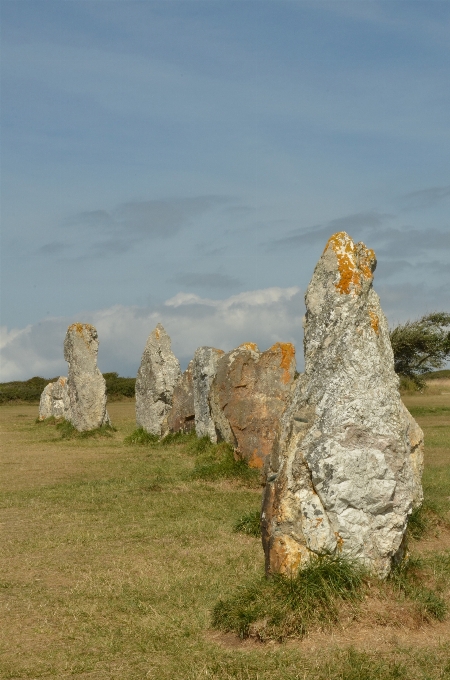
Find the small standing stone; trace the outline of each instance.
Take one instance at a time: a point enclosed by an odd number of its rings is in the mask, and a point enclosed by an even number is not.
[[[136,379],[136,417],[137,425],[153,435],[164,436],[168,431],[167,418],[172,407],[174,389],[181,376],[180,366],[178,361],[171,349],[171,340],[162,325],[158,324],[148,338]]]
[[[41,395],[39,409],[39,420],[43,420],[50,417],[63,418],[70,421],[70,407],[67,382],[67,377],[60,376],[57,381],[48,384],[44,389]]]
[[[64,357],[69,365],[67,385],[70,408],[70,421],[78,431],[86,431],[95,429],[110,422],[106,409],[106,387],[104,378],[97,365],[97,359],[99,342],[96,329],[90,324],[75,323],[68,327],[64,343]]]
[[[211,384],[216,374],[218,364],[219,360],[224,354],[223,350],[204,346],[199,348],[194,352],[193,365],[194,399],[195,419],[195,427],[196,433],[199,438],[206,436],[214,443],[218,442],[214,421],[211,415],[209,399],[209,395]]]
[[[195,429],[194,385],[193,384],[193,360],[191,360],[186,370],[175,387],[173,394],[172,407],[167,418],[167,424],[169,432],[179,432],[188,433]]]

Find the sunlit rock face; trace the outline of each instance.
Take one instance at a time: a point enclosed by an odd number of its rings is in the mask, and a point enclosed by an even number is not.
[[[263,469],[268,456],[272,453],[274,442],[279,431],[280,420],[292,391],[296,366],[294,345],[287,343],[277,343],[262,353],[254,343],[245,343],[221,357],[218,364],[217,373],[212,383],[210,394],[210,406],[218,436],[234,446],[237,455],[246,461],[250,467]]]
[[[171,340],[162,325],[158,324],[148,338],[136,379],[136,419],[137,425],[153,435],[162,436],[168,433],[167,418],[172,407],[174,389],[181,377],[180,364],[171,349]]]
[[[167,427],[170,432],[177,432],[188,433],[195,429],[194,389],[193,374],[193,369],[194,363],[192,359],[187,368],[174,388],[172,403],[172,407],[167,418]]]
[[[50,383],[45,387],[41,395],[39,407],[39,420],[43,420],[50,417],[63,418],[70,421],[70,407],[67,380],[67,377],[60,376],[56,382]]]
[[[68,328],[64,343],[64,357],[69,365],[67,388],[69,400],[69,419],[75,428],[80,431],[88,431],[109,423],[109,419],[106,409],[106,386],[105,381],[97,365],[98,348],[99,344],[97,332],[95,328],[89,324],[74,323]]]
[[[205,346],[201,346],[195,351],[193,361],[194,406],[195,418],[195,430],[198,437],[208,437],[213,443],[217,443],[217,435],[209,401],[210,388],[216,374],[219,361],[224,354],[223,350]]]
[[[293,574],[310,560],[311,555],[337,552],[362,562],[381,577],[388,574],[393,563],[402,553],[408,517],[413,507],[421,504],[422,496],[421,483],[423,440],[422,433],[401,402],[386,319],[372,285],[376,261],[374,252],[361,243],[355,244],[344,231],[331,236],[317,265],[307,290],[304,345],[305,353],[305,373],[298,379],[290,402],[282,418],[280,434],[270,461],[262,513],[263,537],[267,573]]]

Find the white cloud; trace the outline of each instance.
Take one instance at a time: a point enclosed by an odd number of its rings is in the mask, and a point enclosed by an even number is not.
[[[89,322],[97,328],[100,340],[99,365],[102,371],[117,371],[123,375],[135,375],[147,337],[157,323],[161,322],[171,336],[173,350],[184,366],[192,356],[196,348],[201,345],[209,345],[228,350],[246,341],[256,341],[261,349],[265,349],[277,341],[288,341],[296,344],[298,365],[302,365],[301,341],[302,337],[302,318],[304,311],[303,297],[298,287],[284,288],[273,288],[244,292],[222,300],[203,298],[193,294],[180,293],[155,309],[116,305],[107,309],[81,314],[76,317],[63,317],[47,319],[20,330],[2,330],[1,363],[0,381],[27,379],[35,375],[50,377],[66,373],[67,368],[63,358],[63,340],[67,326],[74,321]]]

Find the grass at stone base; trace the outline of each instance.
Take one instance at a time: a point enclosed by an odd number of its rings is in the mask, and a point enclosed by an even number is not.
[[[117,431],[115,428],[108,424],[86,431],[79,431],[74,427],[72,423],[62,418],[58,419],[52,416],[43,420],[36,419],[35,423],[38,425],[54,426],[59,433],[62,439],[85,439],[103,437],[112,437],[113,433]]]
[[[166,447],[170,445],[183,445],[187,453],[195,456],[195,464],[192,473],[192,478],[213,481],[221,479],[236,479],[249,486],[259,487],[260,483],[260,471],[249,468],[246,462],[235,456],[233,447],[225,442],[215,444],[210,441],[209,437],[198,438],[194,432],[188,433],[171,433],[162,438],[154,434],[146,432],[143,428],[138,428],[125,438],[124,443],[128,445],[135,445],[153,447]]]
[[[327,638],[316,651],[297,643],[269,644],[246,643],[242,646],[222,640],[211,628],[214,605],[232,598],[239,586],[263,577],[263,557],[260,540],[233,530],[238,519],[260,507],[260,490],[232,479],[204,480],[191,477],[198,456],[179,444],[154,447],[125,446],[122,439],[134,429],[134,404],[121,401],[111,405],[110,415],[118,431],[108,438],[62,439],[54,427],[35,426],[36,407],[22,406],[1,406],[2,446],[2,540],[0,544],[0,616],[7,635],[1,636],[0,677],[12,680],[39,678],[106,680],[180,679],[249,680],[446,680],[450,679],[450,646],[444,637],[440,645],[425,642],[434,629],[425,627],[421,645],[394,642],[372,649],[380,630],[368,631],[364,649],[361,640],[352,642],[357,648],[340,647]],[[430,450],[427,462],[427,494],[435,492],[445,512],[445,491],[441,483],[449,466],[441,446]],[[435,561],[425,566],[436,580],[444,578],[445,558],[434,550]],[[345,606],[358,606],[357,601],[344,601]],[[413,553],[420,549],[421,541],[413,544]],[[396,597],[408,599],[400,589]],[[442,544],[442,533],[435,540]]]

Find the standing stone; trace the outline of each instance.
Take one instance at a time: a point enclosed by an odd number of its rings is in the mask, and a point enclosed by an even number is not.
[[[298,379],[291,401],[282,419],[280,436],[270,463],[262,514],[263,538],[267,573],[295,574],[314,555],[338,553],[360,561],[380,576],[386,576],[395,560],[402,557],[406,527],[413,505],[421,502],[421,445],[413,442],[412,431],[418,434],[400,399],[398,378],[395,373],[387,322],[372,284],[376,261],[375,254],[361,243],[355,244],[344,231],[330,237],[306,292],[305,349],[305,373]]]
[[[70,421],[78,431],[86,431],[95,429],[110,422],[106,409],[106,387],[104,378],[97,366],[98,344],[99,346],[97,331],[92,325],[88,324],[75,323],[68,327],[64,343],[64,357],[69,365],[67,385],[70,409]]]
[[[216,430],[221,438],[234,446],[237,454],[248,463],[250,467],[262,468],[272,451],[275,439],[279,431],[280,420],[292,391],[296,367],[294,346],[289,343],[277,343],[262,354],[254,343],[245,343],[222,357],[218,364],[217,371],[210,390],[210,404]]]
[[[67,378],[60,376],[57,381],[48,384],[44,389],[41,395],[39,409],[39,420],[43,420],[50,417],[70,419],[70,407],[67,382]]]
[[[172,407],[174,389],[181,376],[180,366],[178,361],[171,349],[171,339],[159,322],[148,338],[136,379],[136,417],[137,425],[153,435],[162,436],[167,433],[167,417]]]
[[[195,429],[196,433],[199,438],[206,436],[210,438],[213,443],[217,443],[217,436],[213,418],[211,417],[211,413],[209,401],[209,395],[211,384],[216,374],[218,362],[224,354],[223,350],[204,346],[197,349],[194,354],[193,363],[194,398],[195,420]]]
[[[174,388],[172,406],[167,418],[167,427],[170,432],[179,432],[188,433],[195,429],[194,385],[193,382],[193,369],[194,361],[191,360],[187,368]]]

